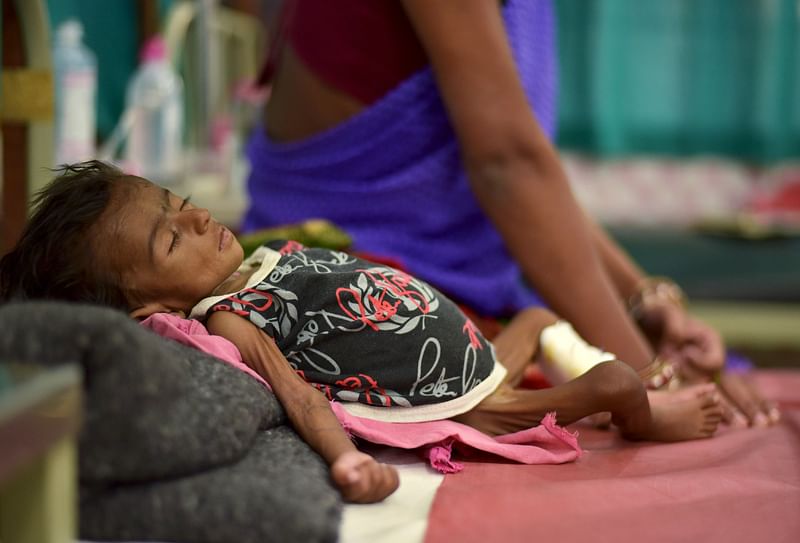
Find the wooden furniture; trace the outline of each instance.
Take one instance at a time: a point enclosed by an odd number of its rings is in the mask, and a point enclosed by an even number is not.
[[[15,244],[26,222],[29,196],[47,183],[50,172],[45,168],[52,164],[53,148],[52,140],[53,92],[49,30],[44,0],[10,0],[2,2],[2,76],[0,80],[0,111],[2,151],[2,182],[0,216],[0,255],[4,254]]]

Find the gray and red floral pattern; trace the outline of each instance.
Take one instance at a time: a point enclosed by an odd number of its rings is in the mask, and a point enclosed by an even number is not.
[[[279,251],[282,257],[264,280],[213,305],[209,311],[231,311],[247,319],[273,338],[296,372],[331,399],[364,403],[371,406],[408,407],[442,402],[465,395],[491,373],[495,362],[493,349],[456,305],[428,284],[394,268],[373,263],[343,252],[306,247],[292,241],[269,243],[269,247]]]

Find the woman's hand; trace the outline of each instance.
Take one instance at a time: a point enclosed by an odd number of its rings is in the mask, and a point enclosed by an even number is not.
[[[780,412],[774,402],[765,400],[745,374],[730,372],[722,372],[718,379],[718,388],[723,392],[726,399],[734,411],[731,422],[742,421],[741,424],[757,427],[764,427],[773,425],[780,421]]]
[[[650,341],[658,357],[678,363],[684,376],[692,380],[707,380],[723,368],[725,360],[725,349],[721,336],[714,328],[690,315],[681,306],[668,302],[653,302],[639,307],[637,313],[639,325]]]
[[[746,425],[762,427],[777,423],[780,419],[780,414],[775,404],[764,399],[745,375],[724,371],[725,349],[720,335],[714,328],[690,315],[681,307],[672,303],[649,303],[639,309],[639,324],[653,343],[654,348],[660,357],[677,363],[682,377],[691,382],[706,382],[715,379],[728,405],[726,422],[731,423],[740,420]]]
[[[396,469],[389,465],[380,463],[368,454],[358,451],[349,451],[340,455],[331,466],[331,477],[346,501],[356,503],[372,503],[381,501],[394,492],[399,486],[399,477]]]

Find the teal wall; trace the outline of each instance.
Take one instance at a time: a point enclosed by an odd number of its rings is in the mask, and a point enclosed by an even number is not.
[[[771,161],[800,156],[800,48],[797,34],[800,24],[795,0],[556,0],[559,24],[560,76],[559,145],[611,156],[641,153],[690,154],[717,153],[757,161]]]

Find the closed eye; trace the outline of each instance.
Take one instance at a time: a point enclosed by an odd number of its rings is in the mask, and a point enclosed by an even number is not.
[[[167,254],[171,254],[178,245],[179,245],[180,241],[180,233],[176,230],[175,229],[172,233],[173,235],[171,243]]]
[[[180,234],[178,230],[172,230],[172,240],[168,250],[168,254],[171,254],[175,249],[179,245],[181,238]],[[188,204],[189,206],[191,196],[187,196],[187,197],[183,199],[181,204],[178,209],[178,211],[182,211]]]

